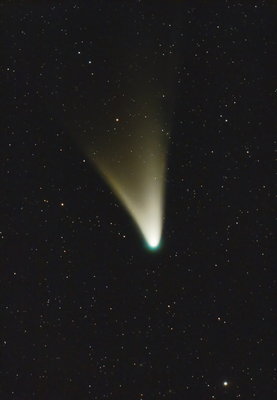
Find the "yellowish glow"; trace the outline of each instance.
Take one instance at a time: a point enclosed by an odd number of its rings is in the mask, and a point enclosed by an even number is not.
[[[125,134],[120,137],[113,138],[102,142],[98,151],[93,153],[93,148],[89,151],[92,160],[103,177],[126,208],[136,224],[148,245],[152,249],[157,248],[161,240],[164,210],[166,158],[166,139],[161,127],[157,119],[145,118],[142,122],[138,123],[132,134],[128,135]]]

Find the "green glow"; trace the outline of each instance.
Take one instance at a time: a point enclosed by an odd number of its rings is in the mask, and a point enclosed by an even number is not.
[[[148,250],[153,251],[153,252],[159,250],[161,246],[161,242],[153,244],[147,243],[146,243]]]

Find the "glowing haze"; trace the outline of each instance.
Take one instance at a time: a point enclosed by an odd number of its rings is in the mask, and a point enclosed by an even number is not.
[[[130,134],[119,138],[107,140],[101,144],[100,149],[96,152],[90,149],[89,153],[97,168],[108,184],[132,217],[144,238],[148,246],[153,249],[158,247],[160,243],[162,232],[164,211],[165,185],[166,157],[166,141],[165,134],[157,119],[153,118],[149,115],[141,121],[135,121],[136,128],[131,130]],[[115,121],[118,125],[122,124],[124,129],[124,122],[117,118]]]
[[[168,3],[168,13],[146,2],[144,19],[149,21],[150,30],[141,27],[131,19],[122,19],[121,13],[114,17],[120,32],[116,37],[108,25],[101,39],[101,46],[95,50],[95,59],[93,63],[98,73],[92,75],[86,86],[80,87],[77,80],[76,85],[67,85],[83,95],[78,97],[80,103],[71,105],[71,95],[65,101],[67,109],[72,109],[72,115],[68,124],[85,152],[132,218],[150,249],[157,249],[161,241],[164,216],[167,143],[173,115],[176,84],[176,79],[179,73],[179,59],[182,55],[178,50],[179,27],[182,23],[182,13],[178,12],[178,1],[173,8],[172,1]],[[121,40],[127,35],[129,41]],[[172,26],[170,30],[163,27]],[[70,79],[74,78],[71,73]]]

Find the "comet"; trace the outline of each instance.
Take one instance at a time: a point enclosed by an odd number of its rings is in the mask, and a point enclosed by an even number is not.
[[[139,32],[133,28],[133,22],[118,19],[122,39],[128,32],[128,42],[114,38],[112,31],[103,32],[103,39],[96,55],[99,54],[99,65],[95,62],[95,66],[99,71],[97,78],[89,79],[87,87],[79,87],[79,78],[76,77],[75,85],[67,85],[67,89],[73,87],[77,94],[78,103],[72,100],[72,96],[68,95],[64,102],[67,110],[72,110],[66,113],[66,125],[88,158],[98,171],[131,218],[149,250],[156,251],[161,247],[165,212],[167,157],[168,143],[175,114],[176,83],[181,70],[183,51],[179,51],[180,29],[183,23],[181,5],[172,7],[172,2],[168,2],[168,15],[164,15],[164,11],[153,21],[152,7],[145,6],[146,17],[151,21],[151,32]],[[171,29],[164,29],[168,22]]]
[[[94,147],[89,150],[90,158],[93,162],[100,173],[132,218],[135,224],[145,241],[149,250],[157,250],[160,246],[162,234],[164,216],[167,140],[166,134],[162,125],[153,113],[142,118],[138,116],[134,119],[132,124],[128,121],[129,134],[126,133],[126,127],[122,121],[121,134],[102,140],[96,152]],[[116,118],[115,123],[119,123],[120,119]]]

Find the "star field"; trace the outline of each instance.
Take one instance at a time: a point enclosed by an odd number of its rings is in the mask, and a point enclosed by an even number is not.
[[[2,184],[0,240],[1,248],[1,399],[84,400],[234,399],[273,400],[276,396],[276,328],[275,311],[276,275],[274,270],[273,217],[273,160],[276,93],[276,42],[274,38],[277,10],[274,2],[256,1],[187,2],[183,1],[42,1],[30,2],[13,0],[0,3],[2,112],[1,179]],[[150,252],[144,245],[133,222],[122,205],[92,164],[90,158],[98,155],[102,144],[122,143],[127,153],[129,140],[139,135],[142,163],[148,131],[137,132],[135,128],[154,119],[161,121],[161,130],[168,140],[167,157],[165,215],[161,248]],[[116,163],[124,162],[116,152]],[[160,104],[155,114],[153,104]]]

